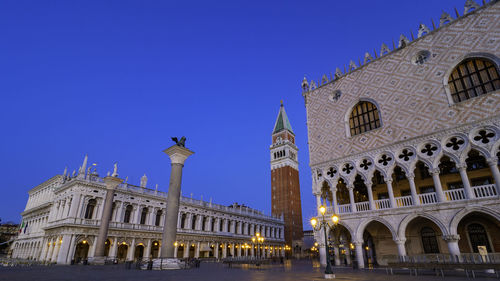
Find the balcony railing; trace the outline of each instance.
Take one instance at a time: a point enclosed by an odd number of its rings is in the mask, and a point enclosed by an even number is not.
[[[395,208],[405,208],[415,206],[412,196],[395,197],[396,207],[391,207],[390,199],[384,199],[374,200],[375,209],[379,210]],[[498,197],[498,193],[494,184],[488,184],[490,185],[475,186],[471,188],[474,195],[475,199],[491,198]],[[468,200],[464,188],[460,189],[456,189],[444,191],[445,199],[447,201],[461,201]],[[437,201],[437,196],[435,192],[429,193],[417,194],[420,205],[427,205],[441,203]],[[364,201],[355,203],[355,212],[365,212],[371,210],[369,201]],[[339,214],[353,213],[350,204],[337,205]],[[333,213],[334,211],[333,205],[327,208],[327,212]]]

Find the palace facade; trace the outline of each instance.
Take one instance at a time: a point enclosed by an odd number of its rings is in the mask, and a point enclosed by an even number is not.
[[[30,259],[60,264],[69,264],[72,260],[78,262],[94,256],[96,239],[102,215],[106,188],[102,178],[96,172],[86,168],[87,157],[78,173],[57,175],[30,190],[27,204],[22,216],[23,223],[21,232],[12,246],[12,258]],[[259,211],[236,203],[230,206],[225,206],[191,198],[181,197],[175,249],[175,257],[217,258],[248,256],[285,256],[284,219],[265,215]],[[147,178],[143,175],[140,186],[123,183],[117,187],[113,202],[113,209],[106,243],[105,256],[120,261],[155,258],[160,256],[160,248],[166,205],[166,193],[147,188]],[[251,238],[259,232],[265,239],[262,245],[253,245]]]
[[[389,258],[440,253],[456,256],[466,253],[477,253],[480,249],[492,253],[500,253],[500,175],[498,166],[500,162],[500,24],[500,2],[491,1],[481,6],[474,1],[467,0],[462,15],[455,9],[454,17],[443,11],[439,22],[431,27],[421,24],[415,38],[402,35],[391,49],[383,43],[379,53],[366,53],[363,60],[356,63],[352,61],[344,72],[337,68],[333,76],[324,75],[320,81],[303,81],[302,86],[306,105],[310,160],[313,177],[313,193],[316,197],[318,206],[327,205],[327,216],[338,214],[341,222],[329,235],[328,242],[335,264],[350,263],[353,257],[361,268],[387,263]],[[316,239],[319,243],[322,264],[326,264],[323,233],[315,232]]]

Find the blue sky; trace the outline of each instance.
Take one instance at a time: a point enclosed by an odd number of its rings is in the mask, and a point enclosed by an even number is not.
[[[76,170],[87,152],[91,163],[97,163],[101,175],[112,169],[113,162],[119,162],[119,175],[138,185],[141,175],[147,173],[149,187],[159,184],[160,190],[167,191],[171,162],[161,151],[172,144],[171,136],[187,136],[187,147],[196,152],[185,164],[182,190],[184,195],[213,200],[219,204],[243,203],[270,213],[270,166],[269,148],[273,126],[282,98],[296,136],[299,149],[301,192],[305,228],[315,209],[308,158],[306,118],[300,84],[304,74],[316,80],[353,60],[357,62],[368,51],[379,50],[382,43],[392,46],[402,32],[409,38],[411,30],[415,35],[420,22],[432,27],[431,18],[438,24],[442,10],[454,15],[454,6],[462,13],[465,0],[373,1],[79,1],[37,1],[5,0],[0,2],[0,168],[1,182],[0,219],[18,221],[27,201],[28,190],[68,167]]]

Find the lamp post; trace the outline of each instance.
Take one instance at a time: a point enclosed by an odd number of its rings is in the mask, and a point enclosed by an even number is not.
[[[257,235],[252,237],[252,241],[254,245],[257,243],[258,250],[257,255],[259,261],[260,258],[260,251],[261,245],[264,241],[264,237],[260,236],[260,233],[257,232],[256,234]],[[260,263],[258,261],[256,265],[260,265]]]
[[[320,206],[319,211],[321,215],[321,219],[318,223],[318,218],[312,218],[310,222],[312,226],[315,231],[321,231],[322,227],[324,230],[324,236],[326,255],[326,262],[325,275],[325,279],[331,279],[335,278],[331,267],[331,263],[329,254],[327,234],[327,229],[333,230],[339,221],[339,217],[337,215],[333,214],[331,218],[333,223],[333,227],[329,224],[325,218],[326,208],[325,206]]]

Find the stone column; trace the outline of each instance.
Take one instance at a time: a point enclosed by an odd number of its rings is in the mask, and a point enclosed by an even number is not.
[[[445,202],[446,200],[442,188],[439,175],[440,171],[439,167],[434,169],[430,170],[433,180],[435,188],[437,200],[439,202]]]
[[[397,245],[398,253],[401,261],[402,258],[403,260],[406,255],[406,251],[405,246],[406,238],[401,238],[394,240]]]
[[[320,265],[322,266],[326,266],[327,262],[326,257],[326,252],[324,236],[322,232],[324,231],[324,229],[320,229],[316,234],[316,235],[318,239],[316,240],[318,244],[319,251],[320,257]]]
[[[41,261],[45,261],[47,253],[47,251],[49,247],[48,245],[49,241],[48,239],[44,239],[42,243],[43,243],[42,251],[40,259]],[[18,251],[19,250],[16,250],[16,256]],[[17,257],[15,256],[13,255],[13,257]]]
[[[123,210],[125,206],[124,207],[124,202],[122,202],[124,201],[120,202],[119,206],[117,206],[117,209],[115,217],[115,221],[118,222],[123,222],[122,220],[122,216]]]
[[[196,247],[195,250],[195,256],[193,257],[198,258],[199,258],[200,254],[200,249],[201,243],[199,242],[197,242],[195,246]]]
[[[376,209],[373,196],[372,185],[373,185],[370,179],[367,184],[366,182],[365,185],[367,188],[368,195],[369,201],[370,210],[376,210]],[[338,252],[338,247],[337,250]]]
[[[214,253],[213,254],[216,259],[220,258],[219,257],[219,243],[215,243],[214,249]]]
[[[129,261],[133,261],[134,260],[135,246],[135,238],[133,238],[131,244],[129,246],[127,254],[127,259],[125,260]]]
[[[183,258],[188,258],[189,256],[190,249],[191,243],[191,241],[189,241],[185,242],[185,244],[183,254]]]
[[[241,249],[242,245],[240,243],[238,246],[237,252],[237,256],[240,257],[241,255]]]
[[[463,165],[456,165],[457,169],[458,168],[462,181],[465,193],[466,198],[469,199],[474,199],[475,197],[472,190],[468,176],[466,171],[467,165],[465,164],[461,164]]]
[[[394,195],[393,191],[392,182],[392,178],[385,178],[384,180],[386,183],[389,197],[390,201],[391,208],[397,208],[397,206]]]
[[[495,157],[493,158],[491,158],[487,159],[487,162],[490,168],[490,169],[495,181],[496,191],[497,191],[497,195],[500,195],[500,173],[499,169],[497,165],[497,158]]]
[[[321,205],[321,193],[317,192],[318,193],[314,193],[314,195],[316,198],[316,199],[317,208],[318,210]]]
[[[115,189],[123,180],[119,178],[115,172],[114,175],[105,177],[104,181],[106,185],[106,195],[104,203],[102,215],[100,221],[101,222],[95,244],[96,248],[94,257],[92,263],[99,264],[104,264],[105,241],[107,237],[110,219],[111,219],[111,215],[113,202]]]
[[[415,205],[420,205],[421,203],[418,197],[414,179],[415,179],[415,175],[413,173],[409,173],[407,176],[407,178],[409,182],[410,189],[413,203]]]
[[[354,187],[353,185],[349,185],[348,187],[350,202],[351,211],[352,213],[357,212],[355,204],[354,194],[353,191]]]
[[[57,257],[57,264],[66,264],[66,262],[68,254],[70,248],[69,248],[71,243],[72,235],[68,234],[66,234],[62,236],[62,241],[60,247],[59,253]]]
[[[362,248],[363,241],[356,241],[354,242],[355,246],[356,254],[356,259],[358,263],[358,265],[360,269],[364,268],[364,263],[363,250],[363,246]]]
[[[174,244],[174,258],[177,258],[178,256],[178,243]]]
[[[459,239],[460,241],[460,236],[458,235],[447,235],[442,238],[447,242],[447,244],[450,255],[451,255],[453,260],[456,261],[456,259],[460,259],[460,252],[458,244]]]
[[[351,265],[352,261],[351,260],[351,249],[350,247],[346,247],[345,250],[346,261],[348,265]]]
[[[117,254],[118,241],[117,237],[115,237],[112,242],[112,243],[109,254],[107,255],[111,258],[116,258]]]
[[[341,265],[340,264],[339,248],[337,244],[334,244],[333,247],[335,257],[334,258],[336,267],[337,266]]]
[[[163,151],[171,158],[171,171],[169,187],[167,199],[167,210],[164,225],[162,239],[162,245],[161,258],[173,258],[174,254],[174,243],[176,239],[177,227],[176,229],[178,217],[182,174],[182,170],[185,160],[194,153],[184,147],[177,145],[175,145]]]
[[[227,243],[225,243],[223,244],[222,253],[222,258],[226,258],[227,256]]]
[[[151,256],[152,258],[151,251],[151,245],[152,243],[151,239],[147,239],[147,245],[145,251],[143,255],[143,260],[149,260]]]

